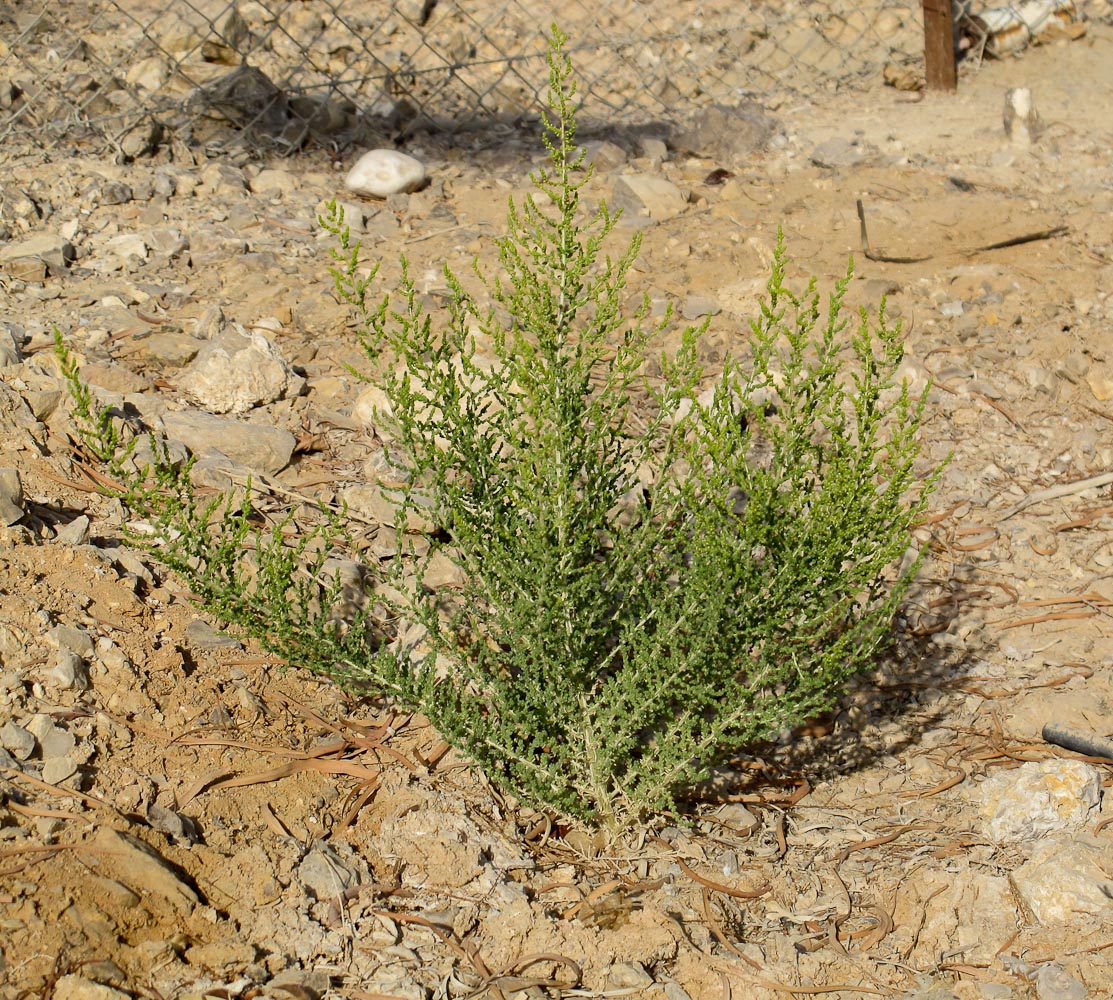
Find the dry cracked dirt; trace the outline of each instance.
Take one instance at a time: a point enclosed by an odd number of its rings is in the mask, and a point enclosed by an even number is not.
[[[743,340],[781,226],[798,276],[817,275],[826,289],[856,253],[851,303],[875,306],[882,293],[907,333],[906,377],[930,389],[923,468],[952,456],[917,539],[930,551],[888,657],[850,689],[834,713],[741,760],[686,826],[661,820],[612,845],[502,799],[420,719],[284,666],[196,610],[175,578],[120,544],[122,509],[96,492],[95,469],[80,458],[50,336],[59,327],[99,394],[151,414],[199,413],[196,356],[239,325],[268,340],[284,380],[208,406],[250,426],[237,468],[256,466],[262,511],[274,515],[307,498],[351,505],[373,550],[384,507],[375,489],[377,443],[357,404],[363,388],[343,366],[361,361],[347,310],[334,301],[315,215],[323,200],[341,195],[345,164],[317,150],[271,162],[233,153],[210,159],[180,143],[126,166],[81,150],[3,150],[3,264],[0,466],[9,470],[0,584],[0,999],[582,997],[763,1000],[791,996],[1078,1000],[1113,996],[1113,828],[1113,762],[1102,754],[1113,726],[1113,172],[1113,29],[1094,23],[1083,37],[1036,48],[963,77],[957,96],[917,96],[882,87],[779,108],[765,147],[735,158],[685,155],[630,132],[600,134],[589,201],[609,196],[629,173],[665,178],[684,194],[678,206],[631,206],[621,232],[645,234],[629,292],[712,318],[707,363]],[[440,266],[492,261],[508,198],[526,191],[536,140],[507,132],[494,144],[417,135],[404,148],[427,164],[429,187],[379,203],[346,197],[369,257],[381,258],[387,287],[404,250],[430,302],[445,292]],[[1044,125],[1034,144],[1014,145],[1001,127],[1005,91],[1030,87]],[[1080,753],[1042,738],[1048,722],[1099,741]],[[218,445],[232,447],[232,424],[217,424]],[[872,256],[861,253],[860,199]]]

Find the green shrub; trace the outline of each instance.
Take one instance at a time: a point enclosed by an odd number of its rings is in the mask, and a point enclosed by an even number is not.
[[[674,796],[732,754],[832,705],[849,676],[872,665],[917,567],[896,568],[937,478],[914,469],[924,401],[894,383],[902,352],[899,329],[862,311],[852,327],[842,315],[850,269],[822,311],[813,281],[800,296],[786,286],[786,253],[779,239],[762,313],[750,325],[747,358],[729,357],[714,380],[702,368],[696,349],[706,327],[688,329],[676,354],[657,359],[653,343],[672,321],[650,322],[648,301],[631,317],[623,309],[628,272],[641,247],[637,236],[616,260],[604,253],[617,219],[604,207],[585,217],[580,196],[591,175],[575,145],[574,86],[561,32],[553,28],[546,165],[532,176],[537,194],[510,208],[496,276],[475,269],[485,291],[481,302],[446,268],[451,297],[444,317],[427,314],[405,264],[395,295],[372,299],[374,272],[361,278],[359,252],[335,203],[321,222],[337,239],[332,274],[358,315],[369,367],[364,377],[382,389],[384,434],[403,483],[396,487],[398,556],[377,584],[369,606],[338,626],[334,610],[344,595],[328,561],[344,548],[343,518],[328,518],[291,545],[284,525],[268,532],[251,526],[250,500],[200,505],[193,497],[186,468],[132,494],[131,504],[150,518],[162,559],[183,574],[205,603],[294,662],[423,711],[449,742],[519,798],[617,831],[647,812],[675,808]],[[456,565],[461,584],[435,590],[422,584],[434,559]],[[420,537],[405,530],[415,518],[429,525]]]

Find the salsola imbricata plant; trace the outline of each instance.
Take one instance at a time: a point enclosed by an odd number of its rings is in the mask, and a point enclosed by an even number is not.
[[[705,328],[691,328],[673,356],[657,357],[655,343],[672,319],[651,323],[648,303],[627,314],[627,275],[641,248],[636,236],[617,259],[607,255],[617,219],[604,205],[588,215],[580,198],[591,177],[575,144],[575,87],[562,33],[552,29],[546,164],[531,175],[537,194],[510,206],[496,274],[477,269],[482,291],[474,294],[446,268],[451,300],[443,316],[427,313],[404,261],[399,288],[379,300],[336,204],[321,222],[336,237],[332,271],[340,294],[354,306],[369,363],[363,375],[382,390],[381,421],[395,467],[398,553],[360,612],[339,625],[333,612],[343,589],[328,560],[344,546],[343,522],[336,518],[290,542],[286,524],[268,533],[250,526],[250,498],[201,505],[193,498],[186,470],[158,469],[159,482],[130,492],[132,505],[149,517],[162,556],[206,603],[292,661],[422,711],[450,742],[520,799],[617,830],[648,811],[672,809],[676,795],[730,755],[832,705],[848,677],[874,663],[917,566],[897,566],[937,478],[914,468],[924,402],[895,381],[902,350],[898,329],[861,311],[853,324],[843,315],[849,270],[822,310],[814,282],[799,296],[786,285],[786,253],[779,241],[762,310],[750,326],[746,356],[729,357],[713,378],[700,364],[697,346]],[[436,588],[424,584],[435,559],[456,565],[458,585]]]

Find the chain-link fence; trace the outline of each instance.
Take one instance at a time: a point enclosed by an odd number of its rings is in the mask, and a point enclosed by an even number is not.
[[[479,131],[488,138],[536,117],[546,85],[545,38],[555,7],[524,0],[57,0],[16,0],[0,4],[0,142],[48,148],[62,141],[112,145],[122,159],[142,155],[168,135],[187,141],[222,141],[234,133],[259,145],[293,152],[311,141],[336,147],[402,137],[417,130]],[[559,7],[560,26],[569,34],[585,118],[597,124],[678,123],[702,105],[758,98],[771,107],[826,91],[865,84],[916,87],[922,78],[923,26],[920,0],[566,0]],[[980,57],[994,52],[1000,26],[1027,25],[1025,8],[1044,7],[1048,29],[1079,22],[1081,0],[1025,0],[988,19],[956,1],[956,40]],[[1109,0],[1089,0],[1107,10]]]

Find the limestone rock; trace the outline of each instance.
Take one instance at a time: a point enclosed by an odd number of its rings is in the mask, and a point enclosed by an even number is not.
[[[1043,762],[1029,762],[1014,770],[998,772],[979,785],[974,795],[978,809],[985,823],[987,835],[996,842],[1020,842],[1038,839],[1049,833],[1080,828],[1100,804],[1101,778],[1096,768],[1083,762],[1070,760],[1051,760]]]
[[[168,437],[185,445],[193,453],[202,454],[218,452],[249,468],[268,473],[278,472],[289,464],[296,441],[291,433],[283,429],[248,423],[196,411],[181,411],[164,414],[163,423]]]
[[[196,358],[180,378],[179,385],[213,413],[242,413],[255,407],[301,391],[304,381],[291,370],[273,343],[258,332],[249,333],[240,328],[224,331],[202,346]]]
[[[1108,873],[1113,872],[1113,846],[1096,838],[1079,837],[1073,840],[1062,838],[1049,839],[1036,847],[1029,859],[1013,873],[1013,881],[1023,902],[1041,924],[1051,926],[1099,916],[1113,917],[1113,880]]]
[[[395,150],[377,149],[365,153],[353,166],[346,177],[345,185],[349,191],[377,198],[385,198],[392,194],[412,192],[418,189],[425,181],[426,173],[424,165],[415,158]]]
[[[71,974],[60,977],[54,984],[51,991],[51,996],[56,1000],[129,1000],[130,995],[110,986],[94,982],[76,974]]]
[[[93,863],[119,881],[141,895],[154,895],[160,897],[181,913],[188,914],[201,902],[197,894],[156,850],[136,837],[118,831],[110,827],[101,827],[93,840],[95,851],[89,855]]]
[[[666,179],[648,174],[628,174],[617,178],[614,184],[611,202],[611,207],[659,221],[675,218],[683,212],[687,202],[685,195],[678,187]]]
[[[13,525],[22,519],[25,513],[23,505],[23,499],[21,479],[18,470],[14,468],[0,468],[0,523],[7,525]]]
[[[35,736],[27,729],[9,720],[0,729],[0,746],[11,753],[18,760],[27,760],[34,751],[36,744]]]
[[[62,274],[76,257],[74,247],[59,234],[41,233],[0,247],[0,269],[22,280],[42,280],[47,274],[56,276]]]

